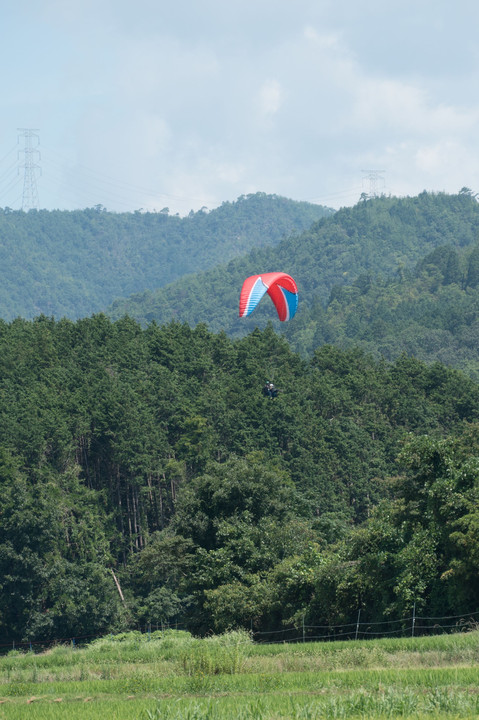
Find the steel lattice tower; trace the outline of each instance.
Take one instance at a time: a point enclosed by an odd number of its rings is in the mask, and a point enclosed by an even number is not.
[[[41,172],[41,169],[37,162],[42,158],[38,149],[40,143],[39,136],[36,129],[16,128],[24,139],[24,149],[19,152],[24,152],[24,165],[20,166],[24,168],[24,180],[22,200],[22,210],[27,211],[31,209],[38,209],[39,205],[39,201],[36,178],[37,170]]]
[[[379,193],[379,180],[384,187],[384,178],[380,174],[385,172],[382,170],[363,170],[363,172],[368,174],[362,180],[369,180],[369,197],[374,198],[378,197]]]

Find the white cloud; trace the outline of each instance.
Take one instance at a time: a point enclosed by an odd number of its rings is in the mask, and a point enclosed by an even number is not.
[[[469,130],[477,124],[478,108],[474,108],[467,111],[440,103],[436,104],[423,87],[396,80],[366,77],[358,80],[353,114],[350,121],[366,128],[392,128],[406,132],[416,132],[420,135],[433,133],[454,132],[462,133]]]
[[[276,80],[267,80],[260,89],[260,114],[268,116],[275,115],[279,110],[281,106],[283,93],[280,83]]]
[[[0,60],[10,65],[12,56],[18,58],[4,79],[0,101],[0,159],[16,141],[16,127],[38,127],[45,152],[39,187],[40,201],[46,206],[87,202],[121,210],[149,205],[152,191],[172,211],[216,205],[257,189],[300,199],[357,201],[364,167],[384,169],[389,192],[409,194],[427,188],[455,191],[464,184],[479,191],[478,136],[479,105],[476,27],[479,16],[479,4],[404,0],[387,3],[376,0],[333,2],[329,0],[244,0],[164,3],[148,0],[44,0],[21,0],[5,9]],[[53,149],[69,171],[81,162],[99,179],[91,184],[77,171],[78,200],[72,200],[74,188],[58,183],[55,193],[47,161]],[[100,184],[100,174],[125,187],[112,193],[110,183]],[[14,202],[0,184],[0,206]]]
[[[418,170],[429,175],[431,178],[435,177],[442,177],[447,173],[453,173],[458,182],[460,173],[467,172],[476,165],[475,159],[469,156],[466,149],[461,143],[456,140],[448,138],[444,138],[432,144],[424,145],[418,148],[415,154],[415,163]]]

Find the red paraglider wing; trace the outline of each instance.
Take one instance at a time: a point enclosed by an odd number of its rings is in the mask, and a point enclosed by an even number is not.
[[[298,292],[296,284],[293,278],[285,273],[277,272],[272,272],[259,275],[250,276],[244,281],[240,296],[240,302],[239,311],[240,317],[246,317],[251,314],[258,304],[265,293],[269,294],[277,310],[280,321],[285,321],[291,319],[294,315],[297,309],[298,303]]]

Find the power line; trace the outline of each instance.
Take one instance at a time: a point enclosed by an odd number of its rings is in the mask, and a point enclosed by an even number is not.
[[[149,198],[164,203],[178,201],[201,202],[206,205],[209,199],[204,196],[176,195],[159,192],[153,189],[127,182],[118,177],[113,177],[80,163],[73,164],[52,149],[43,145],[44,155],[42,161],[43,177],[57,186],[61,185],[62,194],[72,198],[78,195],[88,198],[88,202],[101,202],[106,205],[110,202],[130,208],[136,203],[142,204]],[[68,181],[65,180],[65,173],[68,169]],[[60,175],[63,177],[62,182],[58,179]],[[93,201],[95,194],[98,199]]]

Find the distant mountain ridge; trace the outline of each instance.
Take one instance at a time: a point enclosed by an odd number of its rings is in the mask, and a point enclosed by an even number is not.
[[[184,218],[170,215],[167,210],[157,213],[110,213],[101,206],[77,211],[13,211],[8,208],[0,210],[0,317],[8,321],[19,316],[29,319],[41,314],[76,319],[102,311],[116,298],[160,287],[188,273],[209,268],[259,247],[277,244],[284,237],[302,231],[320,218],[335,211],[318,205],[290,200],[279,196],[257,193],[240,197],[236,202],[226,202],[209,213],[205,208]]]
[[[327,304],[332,290],[337,286],[350,285],[361,275],[370,274],[377,276],[392,277],[414,267],[426,254],[443,245],[459,248],[471,247],[479,240],[479,204],[470,192],[462,191],[456,195],[424,192],[413,198],[378,198],[363,200],[351,208],[343,208],[333,215],[321,219],[300,235],[286,238],[274,247],[256,248],[243,256],[209,270],[187,276],[163,288],[115,301],[107,310],[112,319],[127,314],[145,324],[154,320],[160,324],[174,319],[194,325],[204,321],[212,331],[223,331],[232,336],[242,336],[256,327],[263,328],[270,320],[277,331],[281,329],[298,349],[312,349],[323,309]],[[238,318],[238,297],[242,282],[247,275],[279,269],[294,276],[299,288],[300,306],[296,317],[289,324],[281,324],[276,320],[273,306],[265,299],[247,320]],[[322,335],[321,343],[328,340]]]

